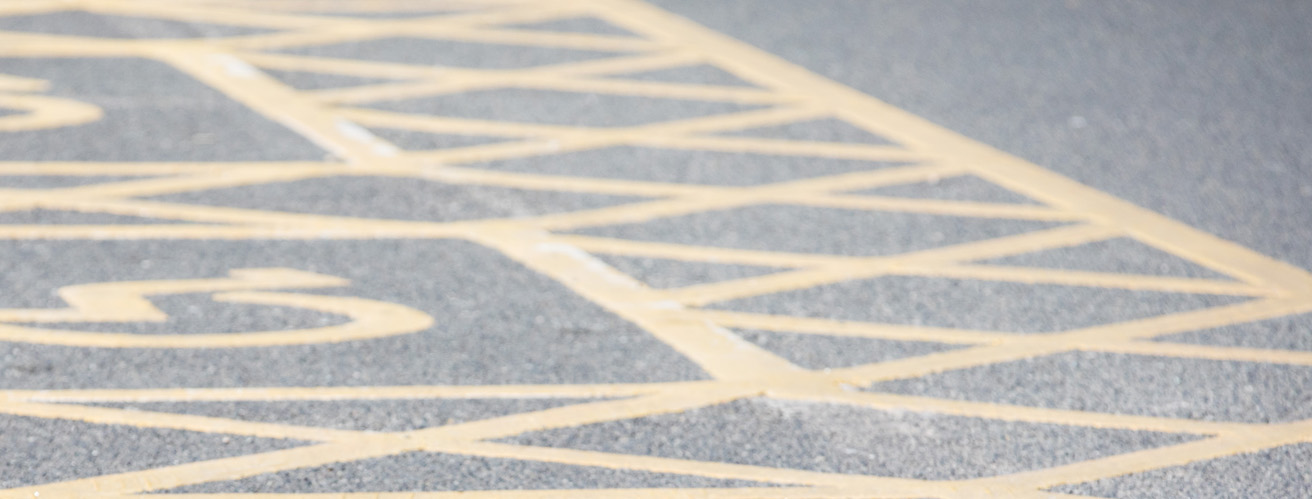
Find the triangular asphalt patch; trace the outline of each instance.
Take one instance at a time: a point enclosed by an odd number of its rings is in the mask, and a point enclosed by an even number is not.
[[[439,66],[490,69],[518,69],[543,65],[575,62],[623,55],[612,52],[603,52],[549,47],[463,42],[410,37],[391,37],[385,38],[280,49],[275,52],[295,55],[388,62],[426,66]]]
[[[838,119],[826,118],[751,129],[723,132],[716,135],[787,140],[844,143],[876,145],[897,145],[892,141],[874,134]]]
[[[1193,462],[1184,465],[1112,477],[1090,482],[1054,487],[1053,491],[1084,496],[1111,497],[1125,499],[1142,499],[1172,497],[1207,498],[1242,497],[1249,499],[1279,499],[1305,496],[1312,488],[1312,472],[1308,472],[1312,457],[1312,443],[1298,443],[1252,452]]]
[[[328,73],[301,71],[292,71],[268,69],[260,69],[274,78],[300,90],[315,90],[341,88],[346,88],[399,81],[398,79],[365,77]]]
[[[168,491],[174,493],[219,493],[239,490],[245,493],[272,493],[295,494],[357,492],[414,492],[480,490],[606,489],[623,488],[693,488],[762,486],[760,483],[589,466],[436,453],[412,452],[403,454],[254,476],[240,480],[193,485]]]
[[[600,35],[637,37],[634,33],[597,17],[587,16],[581,16],[541,22],[507,25],[500,27],[522,30],[574,33]]]
[[[739,330],[738,334],[743,338],[804,368],[813,369],[840,368],[930,354],[954,349],[962,346],[928,342],[903,341],[869,338],[752,330]]]
[[[831,208],[767,204],[698,213],[644,222],[585,228],[573,232],[594,236],[667,243],[753,250],[867,256],[891,255],[1013,235],[1056,227],[1055,223],[1020,220],[946,216],[916,213],[863,211]]]
[[[1192,331],[1154,338],[1154,341],[1209,345],[1213,346],[1302,351],[1312,352],[1312,312],[1259,321],[1242,323],[1216,328]]]
[[[896,197],[1012,204],[1037,204],[1034,200],[973,175],[960,175],[931,181],[901,184],[851,192],[850,194],[859,194],[890,197]]]
[[[97,213],[61,210],[36,209],[21,211],[0,211],[0,224],[27,225],[108,225],[173,224],[182,222],[173,220],[102,213]]]
[[[354,4],[346,3],[335,5],[325,2],[309,10],[296,9],[297,13],[312,15],[337,16],[370,19],[393,19],[431,17],[488,10],[488,6],[454,4],[450,5],[430,4],[432,5],[415,4],[409,8],[404,4],[397,5],[393,10],[389,10],[385,4],[371,5],[367,3],[358,3]]]
[[[763,109],[759,106],[728,102],[549,90],[525,88],[502,88],[462,93],[370,102],[360,107],[410,114],[501,121],[591,127],[623,127]]]
[[[130,39],[155,38],[212,38],[267,33],[273,31],[263,28],[199,23],[147,17],[108,15],[75,10],[37,14],[0,17],[0,30],[87,37]]]
[[[509,443],[736,464],[796,469],[819,472],[937,480],[979,478],[1057,466],[1131,451],[1170,445],[1198,438],[1198,436],[1019,422],[899,410],[882,411],[853,405],[750,399],[671,414],[542,431],[505,439]]]
[[[569,151],[523,158],[511,158],[475,165],[480,168],[525,173],[690,184],[747,186],[895,167],[901,163],[881,162],[802,156],[762,154],[739,152],[684,150],[653,147],[615,146],[581,151]]]
[[[1075,246],[1051,249],[981,261],[976,263],[1012,266],[1049,268],[1072,270],[1216,279],[1230,279],[1226,276],[1197,264],[1129,238],[1118,238]]]
[[[509,138],[478,135],[466,135],[433,133],[399,129],[370,127],[369,131],[380,138],[390,142],[402,149],[412,151],[422,151],[448,149],[484,145],[514,140]]]
[[[799,290],[745,298],[714,304],[712,308],[754,313],[893,324],[1021,333],[1050,333],[1111,324],[1186,311],[1234,304],[1246,299],[1242,297],[1129,290],[1123,289],[909,276],[887,276],[877,278],[842,282]]]
[[[50,189],[70,187],[146,179],[153,176],[123,176],[77,175],[0,175],[0,188],[27,189]]]
[[[731,73],[711,65],[701,64],[633,73],[610,75],[609,78],[654,82],[737,87],[757,87],[751,83]]]
[[[484,419],[594,401],[587,399],[531,398],[523,399],[491,398],[487,399],[384,399],[350,400],[236,401],[121,403],[101,405],[157,412],[164,412],[273,423],[364,431],[392,432],[407,431]]]
[[[619,256],[601,254],[596,257],[615,268],[640,280],[654,288],[675,288],[700,284],[753,277],[785,270],[771,267],[754,266],[651,258]]]
[[[1168,356],[1075,351],[1058,353],[877,382],[864,389],[870,392],[1095,413],[1262,424],[1305,421],[1312,416],[1312,366]]]
[[[337,176],[330,177],[179,193],[149,198],[160,201],[272,211],[353,217],[432,221],[449,221],[488,218],[514,218],[605,207],[638,201],[645,198],[469,185],[453,185],[419,179],[365,176]]]
[[[83,478],[290,448],[304,444],[297,441],[120,425],[105,425],[66,420],[0,414],[0,450],[0,487],[4,489]]]

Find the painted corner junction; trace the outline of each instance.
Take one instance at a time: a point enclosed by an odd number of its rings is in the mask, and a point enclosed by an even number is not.
[[[250,384],[152,386],[71,381],[65,386],[0,386],[0,413],[22,418],[295,442],[275,448],[15,485],[0,497],[122,497],[164,491],[175,497],[347,497],[351,498],[528,497],[1078,497],[1060,488],[1312,442],[1312,418],[1191,417],[887,392],[870,386],[1001,366],[1074,353],[1255,364],[1292,369],[1312,367],[1312,351],[1173,342],[1168,336],[1312,312],[1312,274],[1170,220],[969,139],[741,43],[635,0],[310,1],[306,0],[10,0],[0,4],[0,111],[0,141],[31,140],[113,120],[123,99],[166,99],[165,92],[87,100],[55,92],[61,83],[24,69],[39,63],[165,67],[175,79],[318,148],[321,157],[190,159],[31,160],[0,157],[0,240],[6,248],[40,244],[58,258],[103,246],[219,262],[253,244],[305,248],[324,260],[251,257],[224,268],[174,266],[168,273],[112,258],[61,261],[101,269],[39,290],[58,302],[0,303],[0,342],[64,354],[161,355],[163,365],[204,353],[235,359],[304,350],[347,365],[354,345],[424,340],[426,333],[457,330],[455,316],[397,294],[356,292],[362,281],[401,282],[424,268],[384,266],[392,251],[441,252],[454,248],[527,270],[523,283],[539,279],[636,328],[700,372],[689,376],[615,376],[617,380],[512,382],[487,374],[378,377],[388,382],[277,383],[254,372]],[[904,414],[1005,428],[1045,428],[1172,435],[1169,441],[1046,461],[1004,472],[871,471],[751,456],[544,443],[523,436],[683,417],[739,403],[824,405],[873,415]],[[1199,296],[1199,307],[1025,330],[972,324],[970,308],[949,309],[927,322],[811,313],[806,304],[878,279],[927,279],[1040,293],[1061,289]],[[683,477],[706,486],[672,486],[410,491],[349,490],[204,492],[206,485],[417,453]],[[379,401],[476,400],[558,401],[486,418],[409,428],[347,428],[293,421],[163,410],[170,404],[355,404]],[[845,213],[860,221],[912,220],[877,238],[907,242],[883,251],[726,240],[697,223],[753,211]],[[618,150],[663,154],[702,154],[847,165],[833,170],[755,177],[748,170],[709,182],[687,181],[656,171],[534,170],[563,157]],[[209,333],[129,332],[114,327],[171,320],[157,302],[175,296],[336,316],[337,322]],[[1206,271],[1192,276],[1088,270],[995,262],[1110,241],[1141,244]],[[355,184],[439,189],[492,199],[524,191],[543,201],[518,208],[442,212],[430,216],[346,206],[367,197],[380,207],[394,199],[384,187],[369,195],[296,194]],[[745,333],[946,345],[920,354],[835,365],[810,365],[748,338]],[[158,26],[196,24],[226,27],[213,33],[130,38],[26,28],[6,21],[72,13]],[[728,279],[657,286],[613,263],[623,259],[769,269]],[[965,179],[987,185],[1025,202],[968,199],[935,193]],[[336,244],[382,248],[355,270],[324,268]],[[920,222],[946,220],[1014,228],[961,239]],[[477,57],[433,62],[394,57],[405,43],[421,54],[431,44]],[[839,230],[781,226],[772,230],[810,240],[847,236]],[[206,146],[240,157],[245,145],[199,135]],[[692,70],[723,75],[701,82],[651,76]],[[705,238],[660,237],[638,229],[648,223]],[[528,307],[506,301],[471,300],[465,308]],[[851,132],[812,137],[803,130],[817,123]],[[443,137],[446,142],[409,147],[402,138]],[[280,203],[272,185],[293,200],[314,199],[319,205]],[[316,75],[313,84],[293,84],[287,75]],[[911,185],[924,195],[881,195]],[[379,46],[372,58],[345,48]],[[432,299],[460,302],[459,288]],[[188,110],[165,104],[163,114]]]

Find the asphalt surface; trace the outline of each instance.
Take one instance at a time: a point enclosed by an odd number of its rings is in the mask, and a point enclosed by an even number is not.
[[[416,494],[487,491],[528,498],[543,490],[592,497],[1312,497],[1312,274],[1312,4],[1305,2],[1160,2],[893,0],[586,0],[565,6],[506,1],[108,1],[0,3],[0,498],[215,494]]]
[[[1306,228],[1312,224],[1312,145],[1304,139],[1312,129],[1312,68],[1312,37],[1305,28],[1312,6],[1296,0],[1238,3],[1221,0],[1198,2],[993,1],[989,2],[828,0],[805,6],[786,0],[732,0],[728,1],[658,0],[653,3],[961,133],[1152,210],[1304,268],[1312,266]]]

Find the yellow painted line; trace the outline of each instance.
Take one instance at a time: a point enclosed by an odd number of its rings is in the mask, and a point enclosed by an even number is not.
[[[371,231],[396,230],[419,234],[443,233],[442,229],[453,227],[453,223],[439,223],[307,214],[286,212],[275,212],[218,206],[201,206],[179,203],[169,203],[143,200],[87,199],[53,197],[38,204],[46,208],[106,213],[202,223],[227,224],[243,224],[255,228],[262,226],[285,227],[289,229],[317,229],[328,235],[332,229],[355,230],[363,229],[362,225],[372,224]],[[173,230],[167,223],[154,226],[163,231]],[[54,230],[65,226],[44,226]],[[105,226],[113,229],[117,225]]]
[[[415,19],[407,23],[417,29],[434,26],[441,27],[457,26],[462,27],[483,27],[510,24],[522,24],[551,21],[586,14],[588,10],[576,2],[565,1],[545,3],[536,1],[515,1],[513,2],[485,2],[491,9],[435,17]],[[404,24],[405,20],[397,23]]]
[[[573,12],[564,3],[554,4],[540,4],[508,5],[504,8],[408,19],[353,19],[330,16],[297,16],[322,25],[308,27],[301,31],[288,31],[274,34],[248,37],[235,43],[231,40],[222,43],[235,48],[248,48],[263,49],[315,44],[329,44],[395,36],[413,36],[441,38],[444,33],[451,33],[458,38],[460,34],[469,34],[482,25],[502,23],[545,21],[567,16]],[[519,40],[520,43],[544,42],[543,39]]]
[[[414,79],[437,78],[444,74],[444,69],[424,66],[416,66],[380,61],[341,59],[303,55],[293,55],[274,53],[248,52],[237,52],[234,56],[255,66],[268,69],[290,71],[319,72],[336,75],[357,76],[362,78],[397,79]]]
[[[626,80],[621,77],[607,78],[593,78],[558,76],[549,73],[540,77],[526,80],[521,79],[510,84],[518,87],[588,93],[635,96],[657,98],[697,100],[720,102],[729,102],[750,105],[774,105],[793,104],[803,100],[802,96],[791,96],[768,91],[749,88],[729,87],[684,83]]]
[[[659,258],[686,261],[706,261],[716,263],[788,267],[828,264],[826,263],[857,261],[857,258],[823,255],[762,251],[725,248],[708,248],[686,245],[563,234],[552,235],[553,240],[576,247],[588,252],[637,257]]]
[[[591,149],[616,144],[620,140],[607,135],[600,135],[592,138],[548,139],[509,142],[439,150],[428,152],[407,152],[402,154],[403,159],[422,164],[437,166],[448,164],[456,164],[475,163],[524,158],[550,154]]]
[[[602,130],[576,127],[527,123],[508,123],[441,116],[427,116],[360,108],[344,108],[339,110],[341,115],[363,125],[440,133],[531,138],[536,137],[567,137],[584,136]]]
[[[429,0],[335,0],[327,4],[322,0],[222,0],[224,4],[269,10],[296,12],[300,15],[320,15],[315,12],[352,13],[403,13],[458,12],[492,5],[518,3],[514,1],[452,0],[436,3]],[[148,0],[166,2],[175,0]],[[186,0],[190,1],[208,1],[206,0]]]
[[[299,15],[327,15],[320,12],[350,14],[401,13],[424,14],[446,12],[458,12],[476,9],[499,3],[509,4],[514,2],[509,1],[501,2],[452,0],[434,4],[431,0],[407,0],[403,1],[393,0],[340,0],[326,4],[321,0],[292,1],[286,0],[223,0],[224,4],[267,10],[295,12]],[[170,0],[150,0],[154,1],[172,1]]]

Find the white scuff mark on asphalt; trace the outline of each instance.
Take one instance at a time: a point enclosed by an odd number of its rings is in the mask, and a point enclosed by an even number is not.
[[[561,243],[539,243],[533,247],[537,252],[548,253],[557,253],[567,256],[584,264],[587,270],[613,284],[632,289],[638,289],[644,286],[641,282],[613,268],[594,256],[574,246]]]
[[[369,145],[374,153],[380,156],[389,157],[395,156],[400,152],[397,148],[391,144],[384,141],[363,127],[351,121],[343,119],[339,119],[334,123],[339,133],[351,140]]]
[[[255,67],[236,57],[228,54],[216,54],[211,56],[214,61],[225,69],[229,75],[239,78],[246,79],[250,79],[259,76],[260,72]]]

